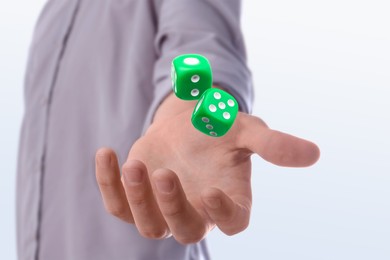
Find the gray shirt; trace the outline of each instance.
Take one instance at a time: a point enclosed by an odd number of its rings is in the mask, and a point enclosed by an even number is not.
[[[127,224],[106,213],[95,178],[94,170],[94,153],[100,146],[109,146],[116,150],[122,164],[133,143],[149,125],[157,107],[171,91],[170,74],[170,63],[175,56],[185,53],[200,53],[209,59],[213,69],[214,84],[224,87],[236,97],[242,111],[249,112],[252,98],[250,74],[246,66],[245,53],[239,22],[240,0],[50,0],[46,4],[38,21],[31,46],[25,81],[25,113],[21,130],[17,184],[17,247],[20,260],[90,260],[142,260],[168,260],[209,258],[203,242],[187,246],[181,245],[173,239],[151,240],[141,237],[133,225]]]

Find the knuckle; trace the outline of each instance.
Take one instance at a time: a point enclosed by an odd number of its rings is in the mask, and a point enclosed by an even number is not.
[[[258,117],[254,117],[256,124],[261,126],[268,127],[264,120],[262,120],[262,119]]]
[[[109,187],[113,186],[114,182],[111,177],[112,176],[107,175],[103,175],[99,174],[96,177],[97,181],[99,185],[99,186],[104,187]]]
[[[147,202],[145,198],[141,196],[137,196],[131,197],[132,196],[128,197],[128,201],[131,206],[135,207],[139,207],[144,205],[148,203]]]
[[[186,209],[185,210],[185,205],[178,203],[173,203],[168,206],[169,207],[164,207],[162,210],[164,215],[167,217],[174,218],[178,217],[184,213]]]
[[[149,193],[145,191],[144,187],[139,187],[141,188],[131,189],[126,189],[128,203],[132,206],[138,207],[149,204],[151,199]]]

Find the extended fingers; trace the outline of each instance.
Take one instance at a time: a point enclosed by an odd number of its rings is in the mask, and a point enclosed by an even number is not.
[[[234,201],[224,193],[220,190],[215,188],[210,188],[202,192],[202,201],[206,208],[207,212],[210,217],[216,224],[221,231],[228,235],[233,235],[238,233],[246,229],[249,223],[251,204],[250,199],[244,196],[236,196]]]
[[[169,230],[156,202],[145,165],[141,161],[131,160],[125,163],[122,168],[123,174],[123,184],[125,188],[126,196],[132,212],[136,226],[142,236],[149,238],[164,238],[169,234]]]
[[[246,148],[259,155],[264,159],[272,163],[280,166],[299,167],[303,167],[312,165],[318,160],[320,153],[318,146],[311,142],[285,133],[270,129],[258,118],[248,115],[241,115],[241,126],[242,126],[239,138],[239,146]]]
[[[195,243],[199,241],[204,237],[208,230],[207,226],[200,215],[188,201],[178,178],[174,172],[166,169],[159,169],[153,173],[152,179],[156,192],[156,198],[160,209],[173,235],[177,241],[183,244]]]
[[[102,148],[97,151],[96,156],[96,176],[99,187],[106,210],[111,214],[125,221],[130,223],[134,223],[131,211],[127,202],[126,196],[120,178],[120,173],[117,158],[115,154],[111,149],[107,148]]]

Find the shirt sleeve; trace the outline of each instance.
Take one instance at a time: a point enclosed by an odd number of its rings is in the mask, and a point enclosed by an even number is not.
[[[187,53],[196,53],[206,56],[210,62],[213,73],[213,84],[221,87],[228,91],[237,99],[241,111],[250,113],[252,108],[253,94],[251,75],[246,63],[245,47],[240,25],[240,14],[241,0],[155,0],[157,30],[155,41],[155,50],[157,54],[153,77],[154,87],[154,98],[146,122],[147,126],[151,121],[155,111],[163,100],[171,91],[170,67],[173,58],[179,55]]]

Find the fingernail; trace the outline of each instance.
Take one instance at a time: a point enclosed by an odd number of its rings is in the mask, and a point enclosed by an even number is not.
[[[111,166],[111,156],[109,155],[98,155],[96,156],[98,165],[99,166],[103,168],[107,168]]]
[[[204,199],[204,201],[208,207],[212,208],[213,209],[218,209],[221,205],[221,200],[217,198],[206,198],[208,199]]]
[[[174,185],[173,181],[169,180],[160,180],[156,181],[156,186],[159,192],[165,193],[169,193],[173,191]]]
[[[144,177],[144,176],[141,171],[137,169],[133,169],[129,170],[130,169],[124,169],[124,178],[126,183],[130,185],[137,185],[139,184],[143,181]]]

